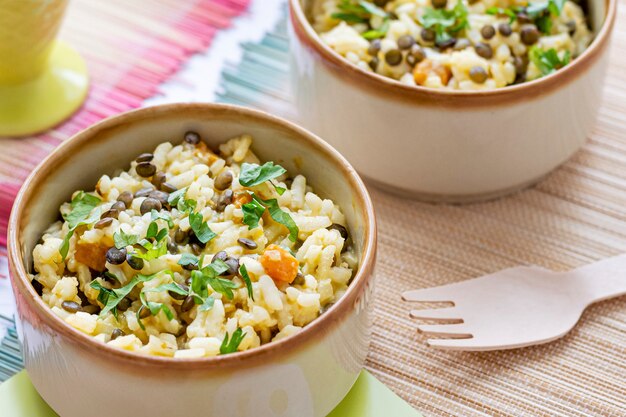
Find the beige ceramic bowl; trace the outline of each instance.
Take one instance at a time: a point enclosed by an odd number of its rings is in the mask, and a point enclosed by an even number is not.
[[[350,63],[323,43],[307,20],[313,0],[290,0],[292,80],[299,122],[328,141],[348,158],[361,174],[387,189],[429,200],[464,201],[478,200],[498,196],[536,182],[567,159],[582,146],[593,127],[599,105],[608,57],[608,44],[616,13],[616,0],[589,0],[590,22],[596,36],[590,47],[570,65],[550,75],[535,81],[494,90],[477,92],[439,90],[405,85],[391,79],[365,71]]]
[[[372,205],[364,185],[354,170],[342,156],[320,139],[299,127],[264,113],[233,106],[206,104],[175,104],[138,110],[108,119],[76,135],[57,148],[28,178],[17,196],[9,225],[9,256],[12,282],[19,315],[19,335],[22,342],[26,369],[34,385],[45,400],[63,417],[84,416],[98,417],[177,416],[276,416],[325,417],[350,389],[364,363],[370,338],[372,274],[376,249],[376,227]],[[49,224],[57,219],[59,206],[77,189],[92,189],[100,176],[128,166],[134,156],[150,150],[163,141],[179,141],[187,130],[196,130],[212,148],[230,138],[247,132],[254,137],[253,149],[261,159],[272,160],[292,171],[304,174],[320,195],[331,198],[343,209],[360,259],[359,268],[346,294],[331,308],[297,335],[253,350],[212,358],[187,360],[142,356],[104,345],[68,326],[50,311],[31,286],[29,275],[32,271],[32,250]]]

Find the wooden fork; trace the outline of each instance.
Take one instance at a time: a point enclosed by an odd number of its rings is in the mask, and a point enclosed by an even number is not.
[[[511,349],[550,342],[563,336],[574,327],[586,307],[596,302],[626,294],[626,255],[621,255],[565,272],[555,272],[538,267],[515,267],[463,282],[431,288],[404,292],[402,297],[405,301],[418,302],[450,302],[455,305],[449,308],[414,310],[409,314],[414,318],[439,322],[435,325],[423,324],[417,328],[427,336],[444,337],[427,340],[428,345],[441,349],[475,351]]]

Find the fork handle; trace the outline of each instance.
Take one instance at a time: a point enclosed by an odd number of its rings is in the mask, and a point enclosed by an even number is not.
[[[623,254],[586,265],[571,271],[567,273],[572,279],[576,280],[578,289],[593,299],[592,303],[626,294],[626,254]]]

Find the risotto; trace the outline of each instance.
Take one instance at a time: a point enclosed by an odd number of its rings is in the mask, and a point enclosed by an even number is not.
[[[316,0],[312,13],[313,26],[326,44],[349,61],[362,69],[395,79],[407,85],[460,90],[475,90],[499,88],[536,79],[558,70],[580,55],[590,44],[592,37],[582,8],[577,2],[569,0],[528,1],[521,0]]]
[[[317,196],[302,175],[290,177],[284,168],[270,161],[262,163],[251,150],[252,138],[246,135],[228,140],[214,154],[195,132],[187,132],[182,144],[161,143],[153,152],[139,155],[127,171],[100,178],[93,192],[78,191],[60,209],[62,219],[48,228],[33,253],[35,272],[32,283],[50,309],[69,325],[101,342],[117,348],[144,354],[181,358],[200,358],[246,350],[293,335],[321,314],[344,294],[357,267],[357,261],[341,210],[333,201]]]

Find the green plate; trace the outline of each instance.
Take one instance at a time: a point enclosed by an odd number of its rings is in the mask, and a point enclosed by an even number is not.
[[[328,417],[421,417],[421,415],[384,385],[364,370],[350,392],[346,397]],[[0,404],[2,404],[2,417],[58,417],[56,413],[43,401],[31,383],[26,371],[22,371],[10,379],[0,385]]]

